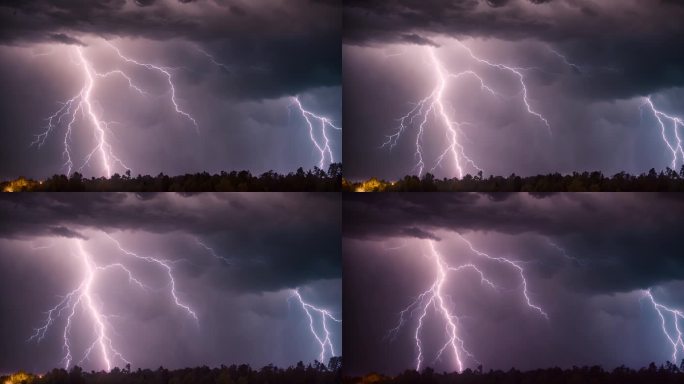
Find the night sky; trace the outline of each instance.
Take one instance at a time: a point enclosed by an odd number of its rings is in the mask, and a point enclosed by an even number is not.
[[[93,110],[98,117],[109,124],[106,133],[113,152],[134,174],[178,173],[246,169],[256,173],[268,171],[290,172],[301,166],[308,170],[318,164],[320,155],[311,142],[306,122],[291,105],[293,96],[299,95],[305,108],[329,118],[341,127],[341,6],[339,0],[248,1],[244,0],[110,0],[93,2],[88,0],[50,1],[3,1],[0,7],[0,144],[0,178],[29,177],[42,178],[57,173],[66,173],[64,147],[66,128],[69,119],[65,117],[40,148],[30,145],[49,123],[46,119],[80,91],[86,81],[86,75],[76,53],[78,48],[99,74],[121,69],[148,94],[142,95],[128,87],[128,81],[118,74],[96,79],[92,90]],[[97,142],[90,121],[79,113],[69,140],[75,170],[89,176],[104,176],[102,162],[96,153],[89,166],[81,167]],[[126,57],[166,68],[174,80],[177,106],[196,120],[199,129],[188,119],[174,110],[167,78],[160,72],[122,61],[108,42],[114,44]],[[328,129],[334,161],[341,162],[341,131]],[[124,173],[126,168],[117,164],[112,172]],[[318,130],[315,139],[323,140]]]
[[[459,134],[464,153],[482,169],[485,175],[531,175],[541,173],[598,170],[612,175],[621,171],[639,173],[672,167],[673,155],[661,136],[661,129],[652,111],[643,104],[649,95],[657,109],[672,116],[683,116],[684,53],[679,47],[684,37],[684,4],[678,1],[658,0],[476,0],[430,1],[419,0],[374,1],[350,0],[344,4],[343,72],[345,133],[344,138],[345,173],[348,178],[359,179],[373,176],[391,179],[415,173],[417,127],[408,129],[392,150],[379,147],[400,125],[399,119],[410,111],[418,101],[431,93],[438,81],[427,54],[431,48],[447,70],[453,73],[474,70],[499,96],[488,93],[472,75],[450,80],[444,93],[445,109],[451,121],[464,123]],[[458,175],[450,155],[435,169],[437,157],[445,150],[448,139],[443,125],[431,116],[423,138],[425,170],[441,176],[453,177]],[[458,43],[467,45],[478,58],[520,69],[526,83],[530,108],[548,120],[551,133],[539,118],[528,113],[522,100],[522,88],[515,74],[474,61]],[[677,148],[672,123],[663,117],[668,141]],[[679,152],[674,166],[679,170],[684,160],[684,152]],[[465,171],[474,175],[478,169],[467,165]],[[678,132],[681,138],[684,127],[679,123]]]
[[[62,340],[68,309],[53,324],[41,342],[26,341],[46,319],[46,312],[82,283],[87,270],[78,251],[79,242],[98,267],[122,262],[146,288],[135,285],[120,266],[98,271],[91,288],[94,305],[105,316],[113,346],[136,368],[214,366],[246,363],[258,368],[270,364],[289,366],[301,361],[312,362],[319,357],[320,348],[309,329],[309,321],[291,290],[297,288],[303,298],[341,318],[340,196],[331,194],[203,194],[186,196],[177,194],[101,194],[51,194],[3,196],[0,200],[0,255],[2,319],[0,323],[0,372],[12,372],[22,369],[38,373],[64,366]],[[90,370],[106,369],[98,348],[94,350],[90,359],[80,362],[88,345],[93,342],[96,328],[87,310],[78,307],[71,331],[72,362]],[[175,289],[180,303],[186,305],[196,313],[197,321],[185,310],[174,304],[166,271],[157,264],[133,259],[120,251],[107,234],[129,252],[169,261],[175,281]],[[341,355],[341,324],[333,322],[328,325],[336,355]],[[112,365],[125,366],[120,360],[113,358]],[[199,242],[213,249],[213,253],[201,246]]]
[[[345,197],[343,212],[344,323],[345,367],[351,375],[377,371],[391,374],[415,367],[416,350],[414,332],[420,312],[416,311],[392,341],[387,333],[398,324],[401,311],[432,285],[438,270],[430,257],[429,242],[452,267],[474,262],[498,288],[482,283],[474,270],[450,271],[444,286],[445,304],[460,320],[458,327],[465,346],[475,358],[465,358],[465,367],[476,368],[479,362],[487,369],[567,367],[598,364],[610,369],[623,364],[635,368],[672,359],[673,350],[661,328],[661,319],[644,291],[650,288],[655,301],[681,310],[684,303],[684,262],[681,251],[681,229],[684,224],[684,200],[680,195],[634,194],[537,194],[418,194],[350,195]],[[430,306],[421,335],[426,364],[440,371],[456,370],[453,355],[447,350],[437,362],[435,356],[444,343],[445,323]],[[548,313],[548,320],[525,304],[520,276],[510,265],[484,260],[469,249],[459,234],[481,252],[513,260],[524,269],[530,301]],[[669,330],[673,332],[671,318],[667,317]],[[681,347],[676,359],[684,358]]]

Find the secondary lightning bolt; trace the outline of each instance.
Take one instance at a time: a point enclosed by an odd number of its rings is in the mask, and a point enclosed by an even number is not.
[[[475,357],[465,347],[464,341],[461,337],[458,326],[460,322],[459,318],[447,303],[448,293],[445,292],[445,285],[448,281],[450,272],[473,271],[480,277],[480,282],[494,289],[500,288],[491,279],[487,278],[482,268],[474,263],[466,263],[456,266],[450,265],[436,248],[434,240],[428,240],[429,258],[434,264],[436,272],[435,280],[430,287],[419,295],[417,299],[400,312],[398,325],[389,331],[389,336],[394,339],[410,318],[419,313],[418,319],[413,335],[417,353],[415,363],[416,370],[420,370],[425,360],[425,353],[421,336],[430,307],[434,308],[435,312],[444,323],[444,344],[436,353],[435,361],[448,351],[452,354],[454,365],[458,371],[463,371],[465,364],[465,358],[468,357],[476,361]],[[548,315],[540,306],[532,302],[527,287],[527,280],[522,267],[518,262],[502,257],[493,257],[474,248],[468,240],[459,235],[459,236],[477,256],[488,260],[505,264],[514,268],[520,275],[523,288],[523,295],[527,306],[548,320]]]
[[[95,101],[93,95],[97,78],[105,78],[116,75],[124,79],[132,90],[142,95],[149,95],[142,88],[135,84],[132,78],[120,68],[103,73],[98,73],[85,55],[82,47],[75,47],[74,49],[77,59],[76,64],[83,70],[84,85],[76,95],[69,99],[52,115],[47,118],[47,124],[42,132],[36,135],[31,145],[42,147],[47,139],[53,131],[63,125],[65,126],[62,155],[64,159],[63,167],[69,176],[75,167],[74,158],[71,148],[72,135],[80,112],[84,120],[92,126],[93,134],[96,143],[92,150],[87,153],[78,169],[79,171],[89,164],[96,154],[102,164],[103,172],[107,177],[111,177],[115,165],[124,170],[131,169],[116,155],[108,138],[109,128],[108,123],[99,117],[94,108]],[[160,73],[165,76],[170,88],[170,100],[176,112],[189,120],[198,131],[199,127],[197,122],[191,115],[180,108],[176,99],[176,92],[171,73],[166,68],[150,64],[142,63],[124,56],[118,48],[111,43],[107,42],[125,62],[137,65]]]
[[[92,343],[85,350],[78,364],[90,358],[95,354],[99,355],[106,370],[110,371],[115,361],[131,364],[115,347],[111,338],[112,328],[108,321],[109,316],[104,313],[102,304],[95,287],[99,274],[114,269],[122,270],[126,275],[129,283],[147,291],[148,286],[135,276],[130,267],[121,262],[99,265],[93,256],[85,249],[84,240],[75,240],[75,252],[83,266],[84,276],[77,288],[68,293],[59,303],[48,311],[46,319],[41,327],[37,328],[28,340],[42,341],[57,319],[66,313],[66,321],[62,333],[64,355],[62,359],[66,369],[70,367],[74,359],[72,352],[71,333],[78,315],[84,312],[92,324],[94,331],[94,337]],[[121,247],[120,243],[111,236],[107,235],[125,255],[144,261],[158,264],[167,270],[171,283],[170,293],[176,305],[187,312],[197,321],[197,316],[188,306],[180,302],[175,291],[175,283],[169,262],[146,256],[140,256]]]
[[[329,163],[333,163],[334,161],[329,139],[326,132],[327,128],[331,128],[335,130],[341,130],[342,128],[335,125],[329,118],[315,114],[305,109],[300,101],[298,96],[292,97],[292,105],[296,106],[305,120],[309,129],[309,133],[311,141],[320,154],[320,157],[318,166],[320,169],[324,169],[325,161],[328,157]],[[314,125],[319,125],[322,138],[320,142],[316,137]]]
[[[444,126],[447,140],[447,146],[436,159],[433,170],[440,166],[447,155],[451,158],[459,178],[463,178],[466,164],[476,171],[483,171],[471,158],[467,156],[460,138],[463,134],[460,128],[466,123],[453,121],[446,110],[445,93],[448,86],[449,80],[470,76],[478,80],[482,89],[494,95],[501,95],[487,85],[482,77],[473,70],[466,70],[455,73],[448,72],[437,56],[435,47],[426,47],[430,59],[431,69],[437,81],[435,86],[430,94],[416,103],[415,107],[399,119],[399,126],[393,134],[389,135],[381,147],[394,148],[406,129],[417,124],[417,132],[415,144],[415,153],[416,163],[414,167],[418,172],[419,177],[425,170],[425,154],[422,146],[422,142],[431,114],[434,114],[438,122]],[[551,126],[547,119],[531,107],[524,75],[522,73],[526,68],[511,67],[506,65],[491,62],[475,55],[471,49],[459,41],[459,45],[465,49],[471,58],[481,64],[509,72],[517,77],[521,86],[522,99],[528,113],[541,121],[551,133]]]
[[[522,98],[528,113],[534,116],[542,122],[546,127],[550,135],[551,133],[551,127],[549,121],[542,115],[531,107],[528,96],[528,90],[525,82],[525,78],[521,71],[530,69],[531,68],[513,67],[502,64],[490,62],[475,55],[469,47],[459,41],[456,42],[467,51],[471,58],[478,62],[494,68],[507,71],[513,74],[518,78],[521,88],[523,97]]]
[[[146,262],[158,265],[166,272],[170,285],[170,292],[175,304],[186,312],[196,320],[194,321],[198,321],[198,318],[195,312],[186,304],[182,303],[178,297],[176,290],[176,284],[170,261],[156,258],[149,256],[141,256],[122,247],[119,241],[107,234],[106,236],[115,243],[120,251],[127,255]]]
[[[578,265],[583,266],[584,266],[584,263],[579,259],[575,257],[570,255],[567,251],[556,243],[549,239],[547,239],[547,244],[556,250],[565,258],[572,261]]]
[[[679,135],[678,128],[684,126],[684,120],[679,117],[669,115],[657,109],[652,101],[651,96],[645,98],[643,106],[648,106],[656,118],[660,127],[661,131],[662,140],[672,153],[671,169],[676,170],[677,168],[677,161],[681,158],[682,165],[684,165],[684,150],[682,146],[682,140]],[[674,137],[674,143],[667,136],[667,129],[665,120],[670,121]]]
[[[684,314],[681,310],[670,308],[656,301],[650,289],[643,292],[653,305],[661,320],[661,324],[663,333],[672,346],[672,362],[674,363],[678,362],[677,357],[680,352],[684,354],[684,341],[681,328],[680,327],[680,321],[684,320]],[[668,317],[674,331],[673,333],[671,328],[668,332],[668,321]]]
[[[196,238],[196,243],[201,247],[205,249],[211,255],[215,258],[229,265],[231,265],[231,264],[230,260],[224,257],[217,254],[214,249],[210,247],[204,243],[200,240]]]
[[[231,72],[230,68],[225,64],[218,61],[216,59],[213,55],[199,47],[196,47],[196,50],[204,55],[215,65],[219,67],[223,70],[229,73]]]
[[[330,331],[328,327],[329,321],[341,323],[341,319],[334,317],[328,310],[316,307],[309,303],[305,302],[297,289],[294,289],[292,297],[296,297],[309,320],[310,331],[320,346],[319,362],[324,363],[326,354],[328,351],[331,357],[336,356],[333,345]],[[314,315],[319,316],[322,332],[316,330]]]
[[[183,116],[193,124],[197,132],[199,132],[199,126],[194,117],[180,108],[176,99],[176,91],[171,73],[169,72],[170,68],[169,68],[147,63],[143,63],[123,55],[119,49],[111,43],[107,42],[116,52],[119,57],[126,62],[151,70],[155,71],[163,75],[167,80],[170,90],[170,100],[174,106],[175,112]]]
[[[577,65],[569,61],[567,57],[554,49],[549,47],[549,51],[556,56],[561,59],[561,61],[572,69],[575,73],[580,74],[582,73],[581,68]]]

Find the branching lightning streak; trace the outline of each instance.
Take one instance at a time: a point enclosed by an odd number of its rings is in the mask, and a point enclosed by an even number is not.
[[[171,73],[169,72],[169,68],[147,63],[142,63],[136,60],[130,58],[122,54],[118,48],[109,42],[107,42],[116,52],[119,57],[126,62],[151,70],[161,73],[167,80],[170,90],[170,100],[172,103],[176,112],[189,120],[194,126],[197,132],[199,132],[199,126],[194,117],[180,108],[176,99],[176,91]]]
[[[579,265],[583,265],[583,262],[579,259],[575,257],[570,255],[567,251],[556,243],[549,239],[547,239],[547,244],[558,251],[563,257],[576,263]]]
[[[292,297],[296,297],[302,307],[308,318],[310,330],[312,334],[320,346],[319,362],[324,363],[326,354],[329,351],[331,357],[336,355],[334,349],[331,336],[331,333],[328,326],[328,320],[341,323],[341,319],[334,317],[328,310],[316,307],[304,301],[298,289],[294,289]],[[321,323],[322,333],[316,330],[314,316],[315,314],[319,315]]]
[[[292,104],[296,105],[306,122],[309,129],[309,135],[311,141],[320,154],[320,157],[318,167],[323,170],[327,156],[329,163],[333,163],[334,161],[329,139],[326,132],[327,127],[337,130],[342,130],[342,128],[335,125],[329,118],[315,114],[305,109],[297,96],[292,98]],[[316,120],[320,125],[322,140],[322,142],[316,139],[314,132],[315,130],[314,125]]]
[[[171,268],[170,261],[156,258],[149,256],[141,256],[122,247],[119,241],[107,234],[107,237],[114,242],[120,251],[127,255],[146,262],[156,264],[165,270],[169,280],[170,286],[170,292],[175,304],[186,312],[198,322],[198,318],[195,312],[186,304],[185,304],[179,300],[176,290],[176,283],[173,274],[173,269]]]
[[[65,130],[62,155],[64,160],[63,167],[69,176],[75,168],[74,159],[71,148],[71,137],[80,112],[83,118],[89,122],[92,127],[96,144],[87,154],[78,169],[79,171],[89,164],[95,154],[99,157],[103,168],[103,172],[107,177],[111,177],[115,164],[124,170],[131,170],[114,152],[112,146],[108,139],[109,124],[97,115],[94,106],[95,101],[93,94],[97,78],[107,78],[111,76],[118,76],[124,79],[132,90],[144,96],[150,94],[134,83],[132,78],[120,68],[103,73],[98,73],[85,55],[82,47],[74,47],[75,52],[78,59],[75,63],[83,70],[84,85],[76,95],[69,99],[53,114],[46,119],[47,123],[43,131],[35,136],[32,146],[42,147],[52,132],[65,124]],[[166,78],[169,85],[171,94],[170,99],[177,113],[191,121],[195,128],[199,129],[197,122],[191,115],[181,109],[176,100],[175,87],[170,72],[165,68],[150,64],[140,63],[124,56],[116,46],[107,42],[117,53],[122,60],[152,70],[162,73]]]
[[[474,248],[471,242],[460,235],[459,236],[468,246],[473,252],[479,256],[495,261],[507,264],[517,270],[521,279],[521,283],[523,288],[523,293],[527,306],[535,310],[541,314],[544,318],[549,319],[548,314],[538,305],[533,303],[529,295],[528,286],[527,280],[525,276],[524,270],[520,263],[503,257],[493,257]]]
[[[112,331],[108,321],[109,316],[104,314],[102,304],[98,302],[94,286],[97,282],[98,275],[112,269],[117,269],[122,271],[127,275],[129,283],[145,290],[149,290],[148,286],[135,276],[131,269],[121,262],[102,265],[98,265],[93,257],[85,248],[83,240],[77,239],[75,243],[76,253],[83,266],[84,276],[78,287],[70,292],[56,305],[46,313],[46,318],[41,327],[35,329],[28,341],[41,342],[57,319],[66,313],[66,321],[62,333],[62,346],[64,353],[62,360],[67,370],[75,359],[72,353],[71,332],[78,314],[77,310],[82,309],[87,315],[93,325],[95,336],[91,344],[86,349],[79,363],[91,358],[94,353],[99,354],[107,371],[111,370],[115,361],[131,364],[115,347],[110,335]],[[186,311],[197,321],[197,316],[188,306],[180,302],[175,291],[175,281],[171,273],[171,269],[167,262],[150,257],[141,256],[123,249],[118,241],[107,235],[118,247],[125,254],[144,261],[157,263],[166,269],[171,281],[171,293],[176,305]]]
[[[679,136],[678,127],[684,127],[684,120],[679,117],[669,115],[657,109],[652,101],[651,96],[645,98],[644,106],[648,106],[656,118],[661,129],[661,135],[663,141],[672,153],[671,169],[676,170],[677,166],[677,162],[681,155],[681,161],[684,165],[684,149],[682,146],[682,138]],[[673,144],[668,138],[666,133],[667,129],[664,119],[671,122],[675,141]]]
[[[448,144],[441,154],[436,159],[433,170],[441,166],[444,159],[447,155],[451,157],[459,178],[464,177],[466,164],[476,171],[483,171],[466,153],[460,138],[463,134],[461,127],[466,123],[453,121],[447,112],[446,103],[444,99],[449,80],[469,76],[473,77],[479,81],[481,90],[486,91],[496,96],[501,96],[494,89],[487,85],[482,77],[473,70],[466,70],[456,73],[448,72],[437,56],[435,47],[427,47],[431,68],[437,81],[432,91],[428,96],[417,102],[413,109],[399,119],[399,125],[393,134],[387,136],[381,147],[392,149],[396,146],[403,133],[412,126],[417,125],[417,132],[415,144],[416,149],[414,154],[416,161],[414,167],[420,177],[426,168],[425,155],[422,144],[424,134],[430,119],[431,113],[444,126]],[[528,92],[524,76],[521,71],[526,68],[512,67],[488,61],[480,58],[473,53],[471,49],[462,43],[458,42],[468,53],[471,58],[479,63],[498,69],[510,72],[518,78],[521,85],[522,99],[526,107],[527,112],[541,121],[551,133],[551,126],[547,119],[531,107],[528,96]]]
[[[476,56],[470,48],[461,42],[457,43],[466,50],[472,59],[488,66],[507,71],[515,75],[519,80],[523,96],[522,99],[526,107],[528,113],[534,116],[544,123],[550,135],[551,133],[551,127],[549,121],[542,115],[531,107],[528,96],[528,90],[525,82],[525,78],[521,71],[528,68],[513,67],[498,63],[494,63]]]
[[[231,265],[231,264],[230,260],[224,257],[217,254],[214,249],[210,247],[198,239],[195,239],[197,244],[201,247],[208,251],[213,257],[229,265]]]
[[[219,67],[227,72],[230,72],[230,68],[225,64],[217,61],[215,57],[213,55],[206,51],[198,47],[196,47],[197,51],[201,53],[207,57],[213,64]]]
[[[682,332],[679,322],[684,319],[684,314],[681,310],[670,308],[656,301],[650,289],[644,292],[653,305],[661,320],[661,325],[663,333],[672,346],[672,362],[674,363],[678,362],[677,357],[680,352],[684,355],[684,340]],[[674,331],[674,335],[668,330],[666,316],[670,317]]]
[[[452,353],[454,366],[460,371],[464,370],[466,356],[476,361],[473,355],[465,347],[465,341],[460,337],[459,318],[449,306],[447,302],[448,295],[445,291],[445,285],[448,281],[449,273],[470,270],[475,272],[480,278],[482,284],[498,290],[499,288],[492,280],[488,278],[482,268],[471,262],[455,266],[450,265],[436,248],[434,240],[428,240],[430,261],[434,262],[436,270],[435,280],[430,287],[419,295],[416,299],[400,312],[398,325],[389,331],[388,335],[393,340],[410,318],[419,313],[413,336],[417,353],[415,363],[416,370],[420,370],[425,360],[425,355],[421,333],[428,315],[428,311],[431,306],[444,323],[445,329],[445,342],[436,354],[435,361],[441,358],[444,353],[448,351]],[[493,261],[507,264],[517,270],[521,277],[523,288],[523,294],[527,306],[548,319],[548,316],[539,305],[532,303],[527,288],[527,281],[523,270],[519,263],[503,257],[493,257],[474,248],[468,240],[459,235],[459,236],[477,256]]]
[[[575,73],[580,74],[581,72],[581,68],[577,65],[569,61],[567,57],[559,52],[549,47],[549,51],[563,61],[563,63],[570,67]]]

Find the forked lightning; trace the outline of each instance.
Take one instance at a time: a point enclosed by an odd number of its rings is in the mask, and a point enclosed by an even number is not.
[[[37,135],[35,139],[31,144],[41,148],[52,132],[62,126],[65,128],[62,155],[64,159],[63,167],[69,176],[74,170],[80,171],[91,163],[96,156],[102,168],[102,174],[109,178],[113,173],[115,169],[128,170],[132,169],[115,154],[110,138],[112,136],[109,126],[110,122],[104,121],[95,108],[96,100],[93,94],[96,87],[98,78],[106,78],[112,76],[118,76],[124,79],[132,90],[143,96],[149,93],[134,83],[132,77],[121,68],[102,73],[98,73],[86,56],[82,47],[76,46],[74,51],[78,59],[76,64],[83,70],[84,84],[78,93],[66,102],[52,115],[47,118],[47,124],[44,131]],[[176,98],[176,91],[170,69],[152,64],[142,63],[126,56],[115,46],[111,43],[107,42],[123,62],[136,65],[158,73],[165,77],[168,83],[170,91],[170,100],[176,113],[184,117],[198,130],[198,124],[193,116],[181,109]],[[79,117],[79,112],[84,125],[89,125],[92,129],[95,144],[82,160],[77,160],[72,150],[72,139]]]
[[[671,345],[672,347],[672,358],[671,362],[676,364],[678,361],[678,356],[684,357],[684,341],[682,332],[681,323],[684,319],[684,312],[678,309],[671,308],[656,301],[650,289],[643,292],[650,301],[660,318],[662,331],[664,335]]]
[[[316,114],[304,108],[298,97],[292,97],[292,105],[296,106],[307,124],[311,142],[319,153],[319,160],[318,167],[324,170],[326,159],[329,164],[334,162],[330,141],[326,132],[328,128],[340,131],[342,128],[334,124],[331,119]],[[320,138],[317,138],[316,129],[317,125],[320,129]]]
[[[477,361],[473,354],[466,349],[460,326],[459,317],[450,304],[450,295],[446,287],[451,273],[456,272],[471,271],[477,274],[481,283],[493,289],[499,288],[492,280],[486,276],[483,265],[472,263],[465,263],[458,265],[451,265],[436,248],[435,241],[427,240],[429,260],[434,264],[436,277],[430,287],[419,295],[416,300],[400,312],[399,321],[396,327],[389,331],[389,335],[393,340],[401,330],[412,317],[417,314],[418,318],[413,333],[416,351],[415,366],[416,370],[420,370],[424,365],[427,352],[424,346],[422,332],[426,326],[430,308],[433,308],[437,317],[442,320],[444,327],[443,345],[434,355],[434,361],[438,360],[446,353],[450,354],[454,366],[460,373],[466,365],[466,358]],[[549,316],[542,308],[531,299],[527,280],[524,269],[519,262],[502,257],[494,257],[475,248],[470,241],[459,235],[460,239],[466,243],[469,248],[478,258],[510,266],[520,277],[522,288],[522,296],[526,306],[544,318],[548,320]]]
[[[296,297],[303,310],[308,318],[311,334],[320,346],[320,353],[318,358],[318,362],[325,363],[326,354],[331,357],[336,356],[329,327],[330,321],[334,322],[341,323],[341,319],[334,317],[332,313],[328,310],[314,306],[311,304],[304,301],[298,289],[294,289],[293,292],[293,297]],[[318,328],[316,325],[317,321],[320,324]],[[318,321],[314,318],[320,319]]]
[[[133,271],[136,261],[148,263],[158,266],[166,273],[169,281],[169,288],[168,293],[176,307],[198,322],[197,313],[180,299],[176,290],[176,282],[170,261],[148,256],[141,256],[122,247],[119,241],[108,235],[107,236],[120,252],[120,261],[115,263],[103,264],[98,263],[96,256],[86,249],[85,240],[76,239],[73,243],[75,254],[83,267],[83,278],[76,288],[67,294],[64,299],[48,311],[46,319],[42,326],[36,329],[29,341],[42,341],[51,327],[56,327],[55,322],[65,314],[66,318],[62,333],[62,347],[64,354],[62,361],[67,370],[78,357],[76,364],[80,364],[97,356],[100,360],[100,366],[109,372],[117,363],[130,364],[130,362],[116,347],[112,337],[115,332],[108,320],[111,315],[106,314],[106,305],[98,291],[97,283],[100,275],[111,270],[119,270],[125,273],[129,283],[134,285],[140,289],[149,290],[149,286],[142,282],[140,278],[136,277]],[[92,343],[77,357],[72,344],[72,333],[76,320],[82,316],[93,326]]]
[[[494,95],[501,95],[486,83],[482,76],[473,70],[466,70],[454,73],[448,71],[437,56],[436,47],[426,47],[427,52],[430,59],[430,69],[436,80],[435,86],[430,94],[416,103],[415,107],[399,119],[399,126],[393,134],[389,135],[381,147],[394,148],[405,131],[416,125],[415,155],[416,161],[414,168],[420,177],[425,170],[427,161],[423,146],[423,137],[433,115],[436,123],[444,127],[447,140],[445,148],[437,155],[431,170],[441,167],[446,158],[450,159],[458,177],[462,178],[468,170],[483,171],[467,154],[461,139],[463,135],[462,126],[467,123],[454,120],[447,111],[448,101],[445,94],[451,80],[456,80],[466,77],[474,77],[480,84],[481,90],[486,91]],[[529,69],[509,66],[489,61],[479,57],[465,44],[458,42],[459,46],[465,50],[470,58],[480,64],[511,73],[518,79],[521,88],[522,100],[527,112],[542,123],[550,134],[551,128],[549,121],[532,107],[529,99],[527,86],[522,71]]]

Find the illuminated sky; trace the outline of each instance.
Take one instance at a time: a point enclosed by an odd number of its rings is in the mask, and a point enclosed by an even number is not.
[[[339,1],[314,1],[308,0],[251,2],[242,0],[179,1],[175,0],[112,0],[95,2],[76,0],[57,3],[46,1],[9,1],[0,5],[0,79],[2,83],[0,115],[0,177],[43,177],[65,171],[63,151],[67,117],[40,148],[29,146],[48,123],[46,119],[83,88],[87,77],[76,52],[80,48],[85,58],[99,74],[122,69],[147,95],[138,94],[120,74],[95,79],[91,97],[94,113],[108,124],[107,136],[116,156],[136,174],[178,173],[246,169],[258,174],[269,170],[288,172],[300,167],[311,168],[319,163],[319,155],[311,141],[306,123],[293,107],[292,97],[298,94],[305,108],[329,118],[341,127],[341,88],[340,65],[341,14]],[[70,141],[75,171],[79,169],[97,141],[90,120],[78,117]],[[178,107],[196,119],[198,129],[185,117],[176,112],[170,100],[170,89],[165,74],[122,61],[106,42],[112,43],[128,58],[167,68],[173,79]],[[329,129],[334,161],[341,161],[341,133]],[[94,156],[93,162],[79,171],[89,176],[105,175],[99,156]],[[123,166],[113,170],[123,174]]]
[[[320,349],[309,329],[309,321],[291,290],[297,288],[303,298],[341,318],[340,197],[331,195],[285,194],[203,194],[186,196],[174,194],[143,195],[98,193],[83,195],[53,194],[13,196],[0,198],[0,212],[5,219],[0,226],[0,304],[3,314],[0,324],[0,372],[22,369],[37,372],[63,366],[63,332],[68,308],[53,324],[40,343],[26,340],[45,322],[46,311],[55,306],[88,275],[79,248],[79,244],[98,267],[122,262],[147,289],[130,281],[124,270],[117,266],[98,272],[90,290],[94,306],[105,318],[113,347],[136,367],[178,367],[246,363],[259,367],[269,364],[288,366],[300,361],[311,362],[319,356]],[[74,362],[87,369],[106,369],[103,356],[96,347],[89,359],[79,363],[96,332],[87,307],[77,307],[69,339]],[[178,301],[196,313],[197,322],[188,311],[175,304],[170,292],[170,281],[163,267],[154,263],[137,260],[120,252],[113,239],[129,252],[168,261],[173,273]],[[336,355],[341,353],[341,324],[331,322],[329,326]],[[124,366],[120,360],[112,357],[112,365]]]
[[[599,170],[609,174],[625,171],[636,173],[671,166],[673,155],[661,136],[661,129],[652,111],[642,105],[650,94],[656,109],[674,116],[684,117],[684,107],[682,95],[684,53],[678,47],[684,36],[681,20],[684,12],[681,2],[661,0],[531,0],[381,1],[345,1],[343,60],[344,113],[347,129],[344,136],[345,172],[347,177],[355,179],[377,176],[392,179],[416,172],[416,128],[408,129],[392,150],[379,148],[400,125],[399,119],[410,111],[419,100],[430,95],[439,80],[428,53],[431,48],[447,72],[475,71],[498,95],[492,95],[471,75],[449,80],[444,93],[445,110],[451,122],[463,122],[458,137],[466,155],[488,174],[504,175]],[[427,173],[450,141],[443,122],[430,118],[422,140]],[[471,58],[459,42],[469,47],[476,56],[489,62],[522,69],[531,109],[548,120],[551,133],[540,119],[526,110],[519,78],[508,70],[492,67]],[[440,176],[458,176],[455,165],[450,156],[431,172]],[[666,137],[672,145],[676,140],[671,121],[666,120]],[[682,166],[684,151],[677,154],[676,169]],[[679,138],[684,137],[684,126],[678,125]],[[477,173],[476,167],[465,167],[470,174]]]
[[[438,273],[429,248],[430,241],[446,262],[454,267],[474,262],[498,288],[483,283],[473,269],[449,272],[443,291],[446,305],[460,320],[458,328],[465,347],[488,369],[567,367],[597,364],[610,368],[623,364],[634,367],[671,360],[673,350],[661,328],[661,320],[643,290],[651,288],[654,296],[660,303],[682,310],[684,305],[680,232],[683,224],[684,202],[680,196],[648,194],[564,194],[542,195],[512,194],[394,194],[375,195],[355,194],[345,198],[343,212],[344,321],[346,325],[344,335],[346,369],[353,374],[375,371],[394,373],[415,367],[416,349],[414,334],[420,311],[416,311],[392,341],[387,333],[399,323],[400,312],[435,282]],[[439,371],[456,369],[454,358],[448,349],[437,362],[433,361],[444,342],[445,323],[430,306],[421,335],[425,362]],[[530,300],[548,313],[548,320],[538,311],[525,305],[521,277],[511,265],[485,260],[472,251],[459,234],[481,252],[513,260],[524,269]],[[475,359],[465,358],[465,367],[476,368]],[[684,357],[680,347],[678,359]]]

